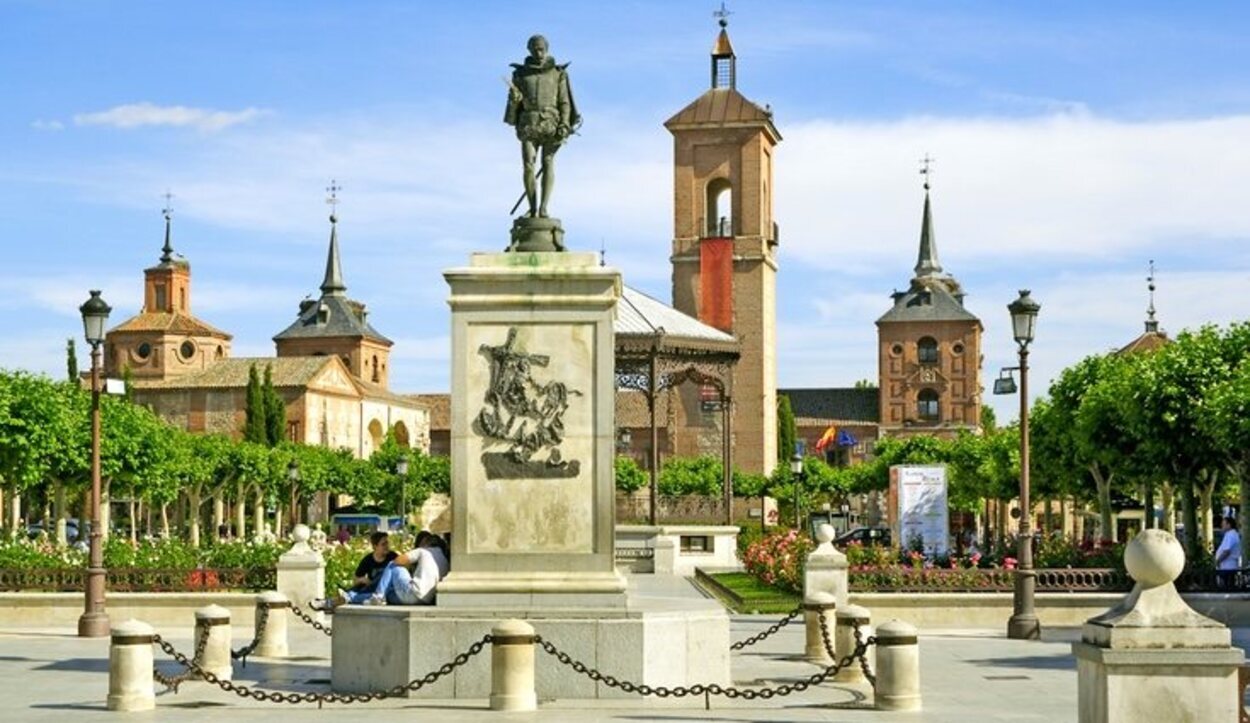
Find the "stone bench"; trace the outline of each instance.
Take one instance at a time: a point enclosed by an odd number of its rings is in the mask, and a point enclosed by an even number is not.
[[[403,685],[441,667],[491,631],[500,619],[519,618],[534,626],[536,633],[579,661],[625,681],[666,686],[730,682],[728,615],[713,601],[642,597],[622,610],[560,609],[517,611],[445,608],[437,606],[345,606],[334,613],[332,644],[332,689],[337,692],[367,692]],[[582,676],[539,649],[536,653],[536,688],[539,699],[637,698]],[[489,698],[491,682],[489,647],[453,673],[410,695],[414,697],[440,699]]]

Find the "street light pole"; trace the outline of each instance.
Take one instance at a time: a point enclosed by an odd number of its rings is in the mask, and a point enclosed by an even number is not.
[[[1033,340],[1036,318],[1041,306],[1029,296],[1028,290],[1020,290],[1020,297],[1008,306],[1012,318],[1014,335],[1019,346],[1020,382],[1020,511],[1017,560],[1013,600],[1013,614],[1008,623],[1008,637],[1012,639],[1040,640],[1040,624],[1035,611],[1035,599],[1036,573],[1033,568],[1030,490],[1028,372],[1028,345]]]
[[[396,464],[396,472],[400,479],[401,495],[401,500],[400,513],[404,529],[407,530],[407,514],[406,497],[407,477],[409,469],[409,461],[407,455],[401,455]]]
[[[110,633],[110,624],[105,607],[106,571],[103,564],[102,533],[100,529],[101,483],[101,438],[100,387],[101,345],[110,308],[100,296],[100,291],[92,289],[90,299],[80,307],[84,322],[85,336],[91,350],[91,508],[89,546],[89,557],[85,589],[85,609],[78,622],[78,637],[103,637]]]
[[[795,518],[795,529],[802,531],[800,504],[800,490],[804,473],[803,456],[796,450],[791,460],[791,471],[794,478],[794,496]]]

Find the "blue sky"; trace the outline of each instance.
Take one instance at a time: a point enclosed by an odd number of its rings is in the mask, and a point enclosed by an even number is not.
[[[374,325],[395,340],[392,386],[400,391],[437,391],[448,385],[448,325],[442,269],[507,244],[508,208],[519,191],[516,143],[502,122],[503,76],[533,31],[547,34],[557,60],[568,61],[585,127],[562,154],[554,208],[576,249],[606,249],[632,285],[667,300],[671,227],[671,139],[660,123],[704,90],[715,25],[710,2],[525,3],[331,2],[0,2],[0,204],[5,262],[0,273],[0,365],[64,373],[64,339],[82,333],[76,309],[89,288],[102,288],[119,322],[140,306],[142,270],[160,254],[162,193],[175,194],[175,248],[192,262],[194,313],[234,334],[236,355],[262,355],[320,281],[328,230],[323,190],[334,177],[342,184],[340,235],[349,294],[368,303]],[[734,2],[730,26],[742,92],[773,109],[784,139],[776,159],[776,212],[783,234],[779,283],[779,370],[781,386],[840,386],[876,376],[875,320],[912,275],[922,197],[916,161],[927,152],[935,157],[934,212],[940,259],[970,292],[968,304],[984,320],[986,382],[1014,357],[1005,305],[1025,286],[1044,305],[1032,360],[1044,380],[1082,356],[1131,341],[1143,328],[1146,261],[1158,263],[1160,319],[1167,330],[1243,318],[1250,226],[1241,189],[1250,160],[1250,49],[1244,41],[1250,10],[1244,3],[1040,2],[851,3]],[[1009,418],[1016,401],[986,396]]]

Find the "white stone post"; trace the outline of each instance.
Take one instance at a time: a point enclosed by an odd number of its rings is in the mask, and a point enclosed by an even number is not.
[[[154,640],[154,631],[152,627],[137,620],[131,619],[112,627],[109,660],[109,692],[107,698],[107,709],[117,711],[142,711],[154,709],[155,705],[153,644]]]
[[[535,664],[535,639],[533,627],[521,620],[511,619],[500,622],[492,628],[492,674],[490,704],[491,710],[508,711],[536,711]]]
[[[870,613],[866,608],[855,605],[848,605],[836,609],[835,650],[841,658],[850,654],[856,649],[855,626],[858,624],[862,639],[867,640],[872,634]],[[846,683],[857,683],[866,682],[861,663],[857,660],[852,664],[840,669],[834,678],[835,682]],[[871,667],[874,662],[873,647],[869,646],[866,656]]]
[[[257,595],[255,620],[256,628],[256,637],[260,638],[253,655],[260,657],[278,658],[289,656],[288,633],[288,612],[290,604],[286,596],[274,591],[267,591]],[[264,628],[260,628],[262,616],[266,616]]]
[[[209,605],[195,611],[195,649],[199,648],[203,638],[208,637],[203,649],[203,654],[198,663],[203,672],[211,673],[221,680],[232,681],[232,658],[231,653],[232,635],[229,610],[217,605]]]
[[[832,541],[835,536],[833,526],[826,524],[821,524],[817,531],[818,546],[808,555],[804,575],[804,598],[809,599],[815,592],[833,594],[837,607],[842,608],[848,604],[848,564],[847,557],[833,546]]]
[[[654,574],[665,574],[670,575],[675,574],[678,542],[673,536],[657,535],[654,541],[653,564]]]
[[[311,547],[308,543],[311,532],[307,525],[299,524],[292,531],[293,545],[289,551],[280,556],[277,566],[277,591],[286,597],[289,602],[307,612],[319,622],[324,622],[323,612],[309,610],[310,601],[325,596],[325,563],[321,553]]]
[[[876,628],[876,656],[874,696],[875,707],[880,710],[916,711],[921,709],[920,681],[918,636],[916,628],[906,622],[892,620]]]
[[[804,614],[806,633],[805,658],[810,662],[825,666],[830,665],[834,660],[825,644],[821,622],[823,617],[831,648],[837,649],[834,639],[836,632],[836,600],[831,593],[816,592],[804,600]]]
[[[1115,608],[1084,623],[1081,641],[1072,645],[1077,664],[1079,722],[1084,723],[1139,723],[1143,721],[1238,721],[1242,707],[1238,670],[1245,660],[1243,651],[1232,646],[1229,628],[1192,610],[1179,595],[1173,583],[1185,566],[1184,550],[1172,534],[1160,529],[1147,529],[1138,534],[1125,548],[1124,563],[1136,586]]]

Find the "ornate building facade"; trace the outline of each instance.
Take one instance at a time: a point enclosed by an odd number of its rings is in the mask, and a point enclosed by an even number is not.
[[[230,356],[232,336],[196,318],[191,311],[191,265],[174,253],[171,241],[171,219],[167,212],[163,252],[159,264],[145,271],[144,305],[140,312],[108,332],[105,343],[105,369],[107,376],[132,378],[132,399],[151,408],[169,422],[192,433],[216,433],[240,438],[246,417],[246,389],[251,368],[270,372],[274,387],[286,403],[287,435],[291,441],[347,449],[359,457],[368,457],[392,428],[403,445],[429,451],[429,412],[421,402],[391,392],[388,387],[389,354],[392,343],[368,324],[365,304],[347,298],[341,269],[336,218],[331,215],[331,238],[320,299],[301,302],[296,321],[274,337],[278,356],[241,358]]]
[[[981,321],[964,306],[965,291],[954,277],[944,271],[939,261],[933,226],[929,186],[926,181],[918,260],[908,290],[893,293],[893,306],[877,320],[881,436],[920,434],[953,435],[962,429],[979,431],[982,400],[981,363]]]

